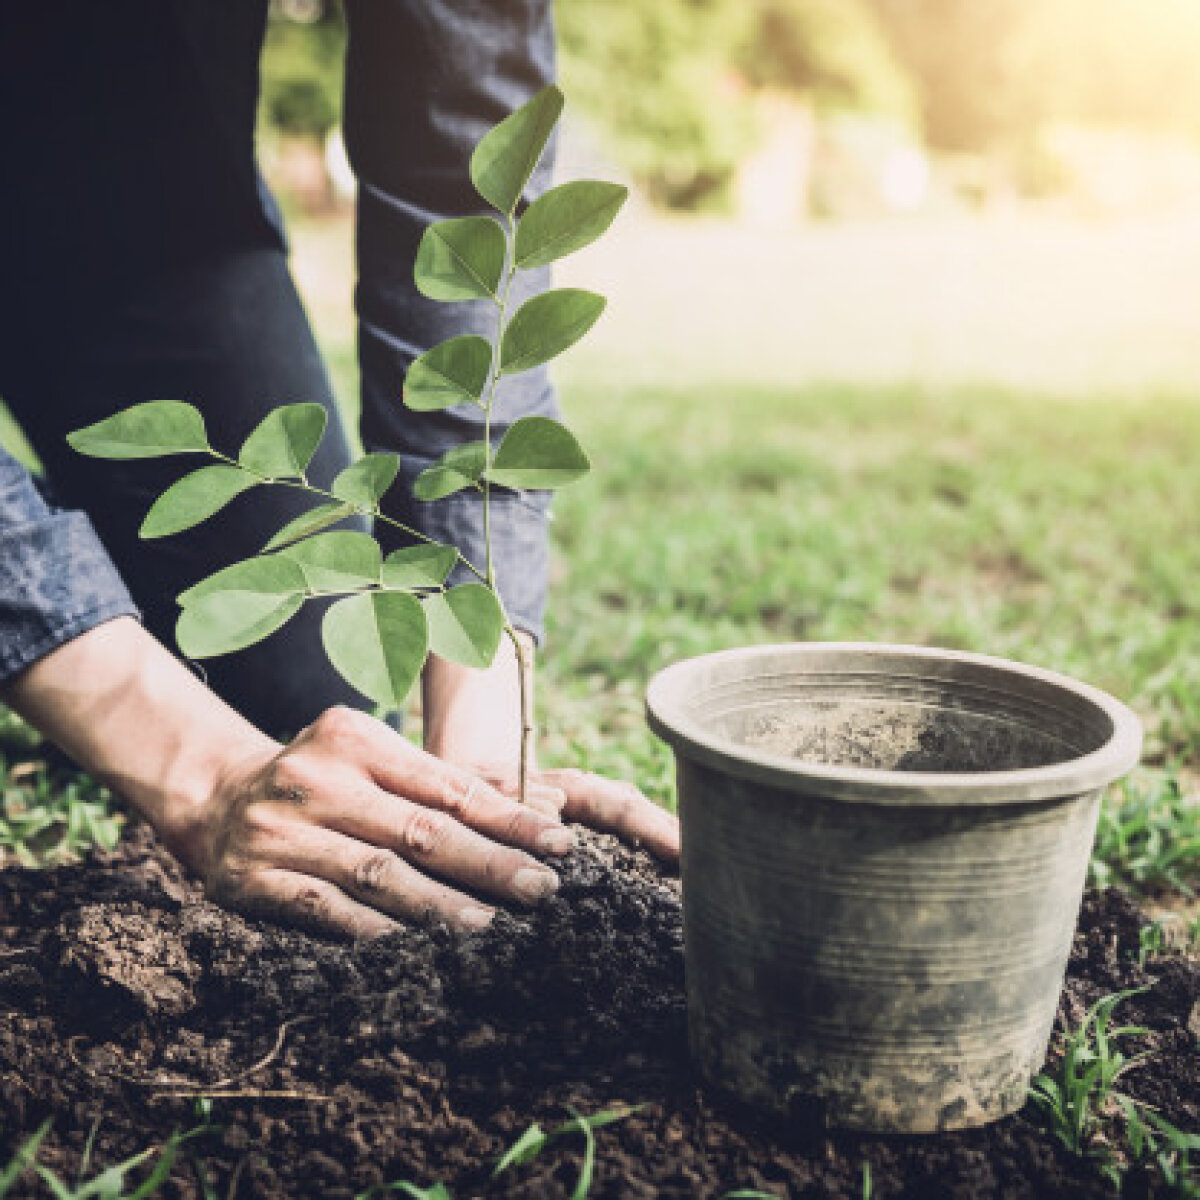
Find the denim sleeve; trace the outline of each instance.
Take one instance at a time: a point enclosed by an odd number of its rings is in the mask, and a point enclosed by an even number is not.
[[[116,570],[84,513],[49,508],[38,492],[26,470],[10,455],[0,448],[0,689],[20,672],[61,645],[101,623],[123,615],[138,616],[138,612]]]
[[[346,145],[358,182],[356,302],[362,382],[361,436],[367,449],[399,451],[402,478],[387,500],[389,515],[433,538],[456,544],[467,559],[480,566],[485,560],[481,497],[473,491],[428,504],[414,500],[411,488],[416,476],[452,446],[482,437],[483,414],[470,406],[423,414],[405,409],[400,399],[405,374],[414,357],[445,338],[467,332],[491,335],[496,314],[488,302],[448,304],[426,300],[414,289],[412,269],[421,233],[434,220],[488,211],[469,183],[468,162],[475,144],[485,131],[554,78],[551,0],[347,0],[348,46],[345,121]],[[512,620],[541,640],[548,583],[549,493],[495,491],[492,502],[492,544],[499,589]],[[512,421],[526,415],[557,416],[556,398],[544,368],[501,381],[492,431],[498,438]],[[548,287],[549,272],[523,272],[513,290],[516,302]],[[544,159],[527,190],[527,201],[549,187],[552,152]],[[471,578],[460,566],[459,579]]]

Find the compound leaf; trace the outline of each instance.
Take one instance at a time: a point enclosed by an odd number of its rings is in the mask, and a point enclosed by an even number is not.
[[[549,418],[532,416],[514,422],[502,439],[487,474],[488,481],[515,489],[552,489],[566,485],[586,475],[590,468],[589,460],[575,437],[565,426]]]
[[[259,483],[256,477],[238,467],[219,464],[202,467],[182,477],[159,496],[147,514],[139,531],[139,537],[150,539],[169,535],[187,529],[208,519],[238,495]]]
[[[479,583],[469,583],[429,596],[424,602],[430,637],[430,648],[439,656],[468,667],[485,668],[492,664],[504,627],[503,613],[495,596],[489,588]]]
[[[397,454],[389,452],[367,454],[338,474],[330,489],[336,497],[353,505],[370,508],[375,506],[391,486],[399,470],[400,460]]]
[[[414,484],[414,497],[424,501],[438,500],[476,484],[487,468],[487,452],[483,441],[475,441],[450,449],[432,466],[421,472]]]
[[[285,524],[269,541],[263,549],[267,551],[278,549],[325,529],[334,524],[355,514],[357,508],[352,504],[341,502],[329,502],[316,506]]]
[[[506,252],[506,238],[500,226],[492,217],[472,216],[439,221],[426,228],[419,243],[414,269],[414,280],[419,291],[428,298],[440,301],[454,301],[494,298],[504,267]]]
[[[299,565],[309,589],[315,592],[334,592],[358,589],[378,584],[381,570],[381,552],[375,539],[367,533],[355,531],[335,531],[315,535],[294,544],[279,552],[281,556]]]
[[[178,596],[176,601],[184,608],[207,596],[223,591],[250,592],[282,597],[305,593],[307,586],[305,575],[298,564],[281,555],[271,555],[243,560],[232,564],[197,582]]]
[[[238,456],[240,464],[249,470],[270,478],[301,478],[324,435],[328,417],[323,405],[315,403],[299,403],[279,407],[270,412],[246,439]]]
[[[278,629],[297,612],[304,602],[304,594],[279,595],[268,592],[243,590],[216,590],[191,601],[182,611],[176,626],[176,640],[184,656],[195,659],[220,655],[243,649],[265,638]]]
[[[500,365],[502,373],[511,374],[531,369],[553,358],[579,341],[592,328],[604,309],[606,302],[602,296],[582,289],[562,288],[547,291],[530,299],[518,310],[504,330],[501,345]]]
[[[463,335],[442,342],[417,358],[410,366],[404,384],[403,397],[406,405],[416,411],[430,411],[467,403],[478,404],[488,377],[492,359],[492,348],[485,339],[476,335]]]
[[[566,183],[552,189],[532,203],[519,221],[516,238],[515,265],[521,269],[546,265],[587,245],[601,236],[609,227],[628,196],[628,189],[621,185],[599,181],[581,180]]]
[[[135,405],[99,422],[68,434],[67,441],[77,451],[88,456],[111,459],[136,459],[182,453],[210,451],[203,418],[195,406],[177,401],[154,401]]]
[[[387,556],[382,565],[381,582],[384,587],[402,590],[417,588],[441,587],[458,560],[458,553],[455,547],[438,543],[428,543],[394,551]]]
[[[563,95],[556,86],[549,85],[484,135],[475,148],[470,161],[470,177],[478,193],[499,211],[508,214],[514,212],[526,185],[544,151],[550,135],[563,109]]]
[[[329,660],[347,681],[375,703],[390,709],[401,708],[425,661],[429,637],[425,614],[420,602],[409,594],[397,592],[371,592],[344,598],[330,607],[322,623],[322,638]]]

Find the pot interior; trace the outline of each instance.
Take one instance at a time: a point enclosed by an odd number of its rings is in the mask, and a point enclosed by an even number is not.
[[[1068,762],[1101,749],[1114,735],[1114,720],[1090,699],[1042,680],[948,659],[890,661],[886,655],[855,656],[847,653],[841,660],[754,661],[755,670],[717,672],[700,681],[684,705],[688,716],[709,734],[745,748],[815,766],[864,768],[887,771],[958,774],[1032,769]]]

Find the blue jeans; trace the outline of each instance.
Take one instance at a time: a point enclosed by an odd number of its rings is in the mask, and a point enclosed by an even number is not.
[[[288,271],[283,226],[254,164],[253,132],[266,0],[60,0],[0,15],[0,111],[12,165],[0,190],[0,392],[34,444],[61,503],[89,516],[152,632],[172,645],[178,591],[235,558],[249,556],[309,502],[289,488],[250,493],[193,531],[159,542],[140,542],[135,533],[154,494],[197,462],[183,458],[118,464],[80,458],[66,448],[65,433],[140,400],[185,398],[203,410],[214,445],[230,454],[273,405],[300,400],[319,401],[331,412],[330,428],[311,475],[325,484],[350,458],[328,377]],[[358,183],[356,304],[362,384],[361,437],[367,449],[399,452],[402,476],[385,501],[387,513],[430,536],[455,543],[472,562],[484,560],[481,508],[475,493],[425,505],[411,498],[412,479],[453,444],[480,436],[481,414],[471,409],[414,415],[399,402],[405,371],[416,354],[455,332],[488,330],[487,305],[432,303],[415,292],[411,271],[421,232],[430,221],[484,210],[466,178],[470,151],[484,131],[553,77],[551,0],[349,0],[345,136]],[[265,729],[294,732],[331,703],[364,703],[328,668],[318,639],[319,607],[311,604],[281,632],[245,653],[205,663],[213,689]],[[493,502],[493,555],[505,604],[517,624],[541,636],[547,581],[546,493],[501,493]],[[544,370],[504,381],[496,433],[520,415],[555,414],[555,399]],[[0,593],[0,644],[22,643],[25,633],[8,626]],[[543,271],[521,280],[526,295],[547,285]],[[548,161],[531,182],[530,196],[548,186]],[[379,531],[387,550],[398,544],[386,528]]]

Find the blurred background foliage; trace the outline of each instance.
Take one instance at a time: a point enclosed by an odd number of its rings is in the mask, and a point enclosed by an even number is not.
[[[772,210],[837,213],[871,190],[884,208],[917,208],[950,196],[973,204],[1006,196],[1044,196],[1081,191],[1111,202],[1095,162],[1099,149],[1124,151],[1127,174],[1129,134],[1154,136],[1145,171],[1176,177],[1200,170],[1191,159],[1200,128],[1200,0],[655,0],[557,0],[563,84],[601,152],[657,206],[680,209],[745,207],[747,187],[774,187],[796,193]],[[263,70],[263,119],[268,152],[294,138],[322,147],[337,123],[342,81],[343,17],[340,0],[274,0]],[[907,152],[908,185],[893,179]],[[330,171],[338,173],[336,137]]]

